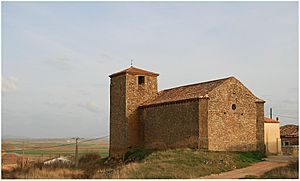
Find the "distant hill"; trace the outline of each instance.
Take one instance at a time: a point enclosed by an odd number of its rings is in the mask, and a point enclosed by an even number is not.
[[[33,138],[21,136],[11,135],[2,135],[2,138],[0,139],[5,140],[15,140],[18,139],[16,140],[29,139],[33,139]]]
[[[12,135],[2,135],[2,140],[47,140],[47,141],[51,140],[68,141],[72,140],[72,138],[71,137],[61,138],[36,138],[20,136]],[[100,139],[102,143],[103,142],[108,143],[109,141],[109,137],[104,137]],[[86,137],[88,138],[83,138],[84,140],[91,139],[95,139],[91,137]],[[96,141],[96,142],[100,140],[98,139],[94,141]]]

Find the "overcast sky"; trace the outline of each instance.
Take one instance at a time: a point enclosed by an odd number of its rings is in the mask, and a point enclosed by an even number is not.
[[[298,2],[210,2],[170,3],[150,2],[65,2],[36,2],[32,3],[22,2],[2,2],[2,135],[11,136],[43,138],[48,137],[90,137],[103,136],[109,134],[109,79],[108,75],[126,68],[130,66],[130,59],[134,59],[134,66],[159,73],[159,90],[163,89],[188,84],[232,76],[237,78],[256,95],[265,101],[265,115],[269,116],[269,106],[273,108],[274,114],[288,116],[284,117],[279,116],[282,124],[298,124]]]

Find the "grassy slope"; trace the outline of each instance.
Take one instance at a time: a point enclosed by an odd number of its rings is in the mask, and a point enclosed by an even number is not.
[[[18,169],[11,172],[2,172],[3,178],[83,178],[161,178],[197,178],[201,176],[208,175],[247,166],[262,159],[262,155],[257,152],[247,152],[241,153],[235,152],[214,152],[189,149],[178,149],[162,151],[148,150],[131,150],[124,156],[124,160],[117,160],[109,158],[102,158],[97,154],[89,154],[81,156],[79,160],[79,169],[66,168],[62,167],[56,168],[57,167],[50,168],[43,166],[43,168],[38,168],[41,166],[35,166],[25,169]]]
[[[143,154],[144,150],[138,150],[130,155],[124,158],[134,160],[135,155],[140,162],[131,163],[127,165],[120,170],[115,171],[113,177],[116,178],[197,178],[203,176],[222,172],[231,170],[236,168],[240,168],[248,166],[255,162],[261,161],[263,155],[256,152],[216,152],[195,150],[185,148],[187,149],[179,149],[162,151],[154,152],[141,160],[140,158]]]

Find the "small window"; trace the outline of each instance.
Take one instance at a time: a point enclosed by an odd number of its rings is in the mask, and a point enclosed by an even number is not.
[[[140,85],[145,83],[145,76],[138,76],[138,84]]]
[[[236,105],[234,104],[232,104],[232,110],[235,110],[236,109]]]
[[[283,144],[283,146],[289,146],[289,141],[284,141]]]

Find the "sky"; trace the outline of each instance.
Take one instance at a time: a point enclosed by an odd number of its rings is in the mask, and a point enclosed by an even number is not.
[[[298,2],[105,2],[2,2],[2,136],[34,138],[89,137],[105,136],[109,134],[109,75],[129,67],[131,58],[136,67],[159,73],[159,90],[189,84],[232,76],[238,79],[258,97],[265,100],[265,116],[269,116],[269,107],[273,108],[274,116],[278,115],[282,125],[289,124],[298,124]]]

